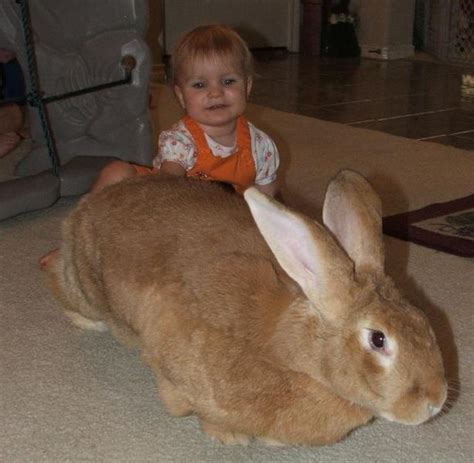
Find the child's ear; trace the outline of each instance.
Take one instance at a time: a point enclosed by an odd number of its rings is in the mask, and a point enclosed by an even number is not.
[[[250,77],[248,77],[247,80],[247,89],[246,87],[247,99],[250,95],[253,83],[253,79]]]
[[[183,93],[179,86],[178,85],[174,85],[174,91],[177,98],[180,104],[183,109],[186,109]]]

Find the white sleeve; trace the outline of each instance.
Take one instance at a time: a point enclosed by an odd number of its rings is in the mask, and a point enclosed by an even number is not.
[[[278,150],[274,142],[267,134],[251,125],[250,124],[252,141],[252,151],[255,163],[256,171],[256,176],[255,183],[258,185],[266,185],[276,180],[278,167],[280,162]]]
[[[180,123],[178,123],[169,130],[160,132],[158,143],[158,152],[153,161],[153,166],[159,168],[162,162],[167,161],[175,162],[181,165],[186,171],[194,167],[196,151],[194,142],[190,134],[184,126]]]

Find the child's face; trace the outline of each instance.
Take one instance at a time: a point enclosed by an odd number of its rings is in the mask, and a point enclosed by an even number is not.
[[[223,127],[230,124],[234,124],[236,120],[245,110],[252,83],[251,79],[247,78],[240,69],[221,59],[205,60],[196,59],[192,65],[187,66],[175,87],[175,92],[181,105],[189,116],[202,126],[205,131],[207,127]]]

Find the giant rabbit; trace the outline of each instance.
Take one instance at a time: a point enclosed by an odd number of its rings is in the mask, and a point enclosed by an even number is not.
[[[329,184],[325,198],[322,225],[249,187],[242,197],[210,182],[153,176],[124,181],[84,198],[64,223],[60,252],[45,268],[51,288],[74,323],[82,328],[109,329],[123,341],[135,343],[157,378],[160,398],[170,414],[180,416],[196,413],[206,434],[226,443],[244,443],[253,437],[271,443],[320,445],[335,442],[355,428],[378,416],[404,424],[421,424],[440,412],[448,394],[443,366],[435,336],[425,315],[401,295],[390,278],[385,275],[380,200],[366,179],[351,170],[343,170]]]

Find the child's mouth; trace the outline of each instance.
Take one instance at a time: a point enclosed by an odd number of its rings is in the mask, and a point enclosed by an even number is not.
[[[226,107],[226,105],[222,104],[215,104],[217,105],[213,105],[207,108],[209,110],[214,110],[221,109]]]

